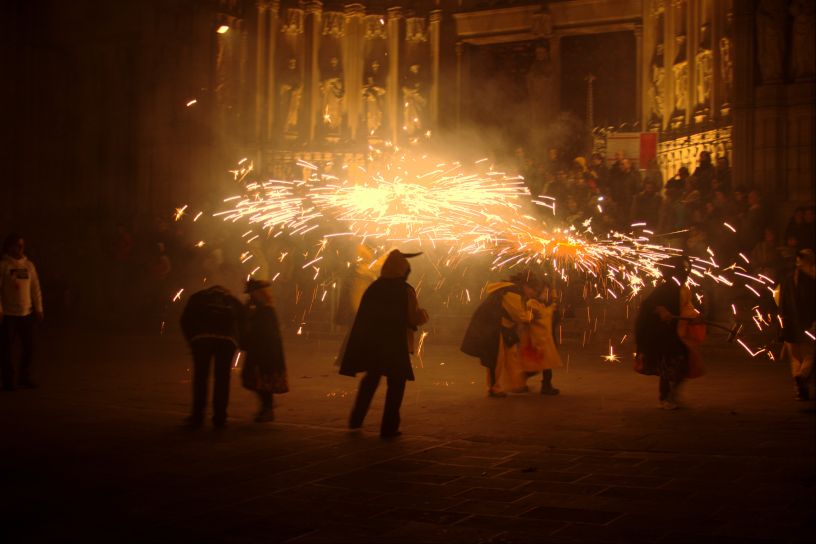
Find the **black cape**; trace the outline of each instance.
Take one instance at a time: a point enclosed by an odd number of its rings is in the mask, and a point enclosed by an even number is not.
[[[508,286],[492,292],[479,306],[474,312],[462,342],[460,349],[466,354],[479,358],[482,365],[491,369],[495,368],[498,356],[499,340],[501,333],[501,321],[505,313],[502,304],[502,299],[505,293],[512,290],[519,291],[518,287]]]
[[[814,311],[814,279],[800,271],[794,271],[783,280],[780,287],[780,293],[779,312],[782,318],[781,340],[794,343],[805,341],[804,331],[810,328],[816,317],[816,311]],[[798,278],[794,282],[794,277],[798,274]]]
[[[247,352],[242,372],[242,385],[248,389],[259,391],[271,391],[275,393],[284,393],[288,391],[288,384],[283,345],[277,316],[274,308],[267,306],[258,306],[250,314],[244,336],[243,349]]]
[[[348,338],[347,344],[340,366],[340,375],[353,376],[360,372],[376,372],[386,376],[414,380],[414,375],[410,359],[407,335],[410,325],[408,321],[408,305],[410,293],[414,289],[402,278],[379,278],[368,287],[363,296]]]
[[[680,338],[677,332],[677,320],[673,319],[668,322],[663,322],[655,312],[656,306],[663,306],[673,315],[678,315],[680,310],[680,287],[671,281],[666,281],[654,289],[642,302],[636,319],[635,330],[635,338],[638,354],[644,355],[645,374],[655,375],[659,373],[658,367],[661,360],[674,359],[686,359],[688,352],[687,348]]]

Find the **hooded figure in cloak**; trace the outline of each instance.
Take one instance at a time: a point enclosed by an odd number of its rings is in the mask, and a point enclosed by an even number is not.
[[[659,375],[659,400],[661,409],[672,410],[677,408],[677,392],[684,379],[702,376],[702,365],[695,347],[704,335],[704,327],[700,324],[690,324],[689,320],[699,316],[691,301],[691,292],[686,283],[691,268],[689,259],[683,256],[676,256],[661,264],[663,280],[641,303],[635,326],[635,337],[637,349],[635,370],[644,375]]]
[[[260,403],[260,409],[255,418],[256,423],[274,421],[273,402],[273,394],[281,394],[289,391],[283,344],[277,314],[274,307],[272,291],[270,281],[253,279],[247,281],[245,291],[250,297],[245,330],[242,345],[247,354],[242,371],[242,386],[257,393]]]
[[[410,358],[413,351],[414,330],[428,321],[428,313],[419,307],[416,292],[406,281],[411,270],[408,259],[420,253],[408,254],[393,249],[383,264],[379,278],[368,287],[362,297],[340,365],[340,375],[354,376],[361,371],[366,373],[360,384],[357,397],[349,421],[349,428],[356,429],[361,427],[382,376],[387,378],[387,391],[380,433],[382,438],[393,438],[399,436],[400,417],[399,412],[407,380],[415,380]]]

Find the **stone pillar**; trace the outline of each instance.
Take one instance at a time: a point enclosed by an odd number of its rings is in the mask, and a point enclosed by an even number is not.
[[[364,50],[364,38],[365,26],[364,17],[365,13],[363,4],[350,4],[345,6],[345,37],[343,67],[344,65],[344,83],[346,91],[345,97],[346,101],[349,134],[352,140],[356,140],[360,122],[362,107],[362,89]]]
[[[686,42],[686,54],[688,65],[687,72],[688,76],[687,97],[687,103],[685,119],[685,126],[689,128],[694,120],[694,111],[696,107],[697,99],[697,57],[699,41],[699,17],[698,15],[700,0],[686,0],[687,4],[685,32],[687,37]]]
[[[267,52],[265,56],[266,62],[265,68],[266,80],[265,86],[266,98],[266,106],[263,125],[263,138],[268,142],[273,142],[275,138],[274,130],[278,104],[276,72],[278,67],[277,56],[277,44],[279,32],[280,0],[273,0],[268,10],[268,31]]]
[[[734,14],[733,37],[734,71],[734,84],[732,101],[733,131],[733,154],[732,177],[735,185],[751,186],[754,182],[753,162],[754,148],[754,121],[753,117],[755,77],[754,24],[754,3],[738,1],[733,4]]]
[[[268,17],[269,5],[267,0],[257,0],[256,5],[255,64],[255,84],[254,131],[253,135],[255,145],[260,147],[264,138],[264,122],[267,107],[266,98],[267,71],[271,64],[267,56],[269,35]]]
[[[442,13],[441,10],[432,10],[429,16],[430,21],[429,26],[430,51],[431,55],[431,74],[429,102],[430,104],[430,124],[434,129],[438,127],[439,119],[439,89],[440,67],[440,46],[441,24]]]
[[[320,81],[319,48],[322,29],[322,2],[318,0],[309,0],[305,6],[305,77],[304,96],[306,101],[305,116],[307,123],[306,135],[309,142],[314,142],[316,137],[316,131],[319,120],[320,104]]]
[[[396,145],[398,141],[398,136],[401,130],[402,124],[401,108],[402,96],[400,81],[400,76],[402,67],[400,46],[401,40],[401,21],[403,17],[402,7],[392,7],[387,9],[387,28],[388,44],[387,48],[389,60],[388,67],[388,78],[387,107],[390,132],[389,136],[392,143]]]
[[[722,92],[721,90],[722,80],[720,67],[721,63],[721,54],[719,46],[724,20],[724,11],[726,7],[726,3],[712,3],[708,17],[711,24],[710,32],[712,48],[712,81],[711,94],[709,98],[710,119],[719,121],[720,113],[719,107],[722,101]]]
[[[457,131],[461,130],[462,97],[463,83],[463,62],[464,50],[467,45],[463,42],[457,42],[455,47],[456,49],[456,102],[455,123],[455,127]]]
[[[643,105],[645,102],[644,94],[645,90],[644,79],[644,74],[648,74],[648,63],[644,61],[646,57],[643,38],[644,34],[643,29],[643,25],[635,25],[633,31],[636,44],[636,93],[638,109],[635,113],[640,125],[640,131],[646,131],[646,125]],[[590,131],[594,127],[589,127]]]
[[[664,76],[664,103],[663,130],[667,130],[670,125],[672,114],[674,110],[675,96],[675,86],[674,82],[675,76],[673,67],[676,54],[675,25],[675,15],[674,2],[667,0],[664,18],[664,65],[665,69]]]
[[[251,134],[251,129],[245,121],[250,118],[254,110],[249,90],[248,79],[250,70],[249,63],[250,62],[249,53],[250,46],[249,41],[249,31],[247,22],[244,18],[238,21],[238,26],[240,33],[240,43],[238,53],[239,57],[238,74],[239,87],[237,123],[242,145],[246,145],[255,140]]]

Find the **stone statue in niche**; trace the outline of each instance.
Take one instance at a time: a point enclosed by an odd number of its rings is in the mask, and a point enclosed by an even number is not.
[[[713,81],[713,75],[712,68],[713,60],[711,50],[703,50],[697,53],[696,64],[697,77],[696,86],[696,96],[697,104],[702,105],[708,104],[710,98]]]
[[[540,126],[550,121],[552,116],[553,93],[553,69],[549,49],[545,44],[537,44],[534,51],[534,59],[526,75],[526,83],[531,110],[531,126]]]
[[[337,57],[330,57],[329,64],[324,71],[320,86],[322,101],[321,113],[322,115],[322,125],[326,130],[329,135],[339,135],[342,125],[343,118],[345,113],[345,90],[343,76],[343,70]]]
[[[792,39],[792,66],[793,75],[796,80],[806,80],[813,79],[816,74],[816,36],[814,36],[814,26],[816,22],[814,18],[815,7],[812,0],[794,0],[791,5],[790,12],[793,16]]]
[[[688,67],[687,63],[684,61],[674,66],[675,88],[675,93],[674,107],[677,112],[685,112],[687,108]]]
[[[783,63],[785,16],[784,5],[775,0],[760,0],[756,14],[758,45],[757,52],[761,75],[764,83],[777,82],[782,80],[783,72]]]
[[[685,56],[686,35],[675,36],[678,55],[673,66],[674,82],[674,107],[675,117],[681,117],[686,111],[688,107],[688,63]]]
[[[375,59],[371,63],[365,73],[362,93],[363,97],[363,105],[365,129],[369,137],[377,137],[381,135],[381,130],[383,126],[385,96],[386,92],[384,80],[384,75],[381,69],[381,65],[379,61]]]
[[[663,59],[663,43],[657,43],[650,68],[650,82],[648,90],[651,113],[650,118],[650,125],[658,127],[662,124],[664,105],[664,97],[663,93],[665,77],[665,71]]]
[[[285,136],[290,137],[297,137],[299,130],[299,117],[303,88],[302,77],[297,62],[297,58],[291,57],[287,61],[287,65],[281,76],[281,81],[279,89],[279,111],[282,117],[282,129]]]
[[[723,104],[729,104],[733,93],[733,79],[734,61],[733,57],[731,33],[733,13],[730,11],[726,13],[726,21],[725,32],[719,41],[720,57],[720,72],[722,81],[723,99]]]
[[[710,24],[704,23],[700,28],[701,38],[696,57],[695,67],[696,69],[696,101],[697,105],[704,107],[708,105],[711,95],[713,80],[713,56],[711,48]]]
[[[403,129],[409,138],[417,137],[427,124],[424,120],[427,101],[424,95],[425,90],[424,88],[420,65],[415,63],[410,65],[408,70],[403,79],[402,89],[403,95]]]

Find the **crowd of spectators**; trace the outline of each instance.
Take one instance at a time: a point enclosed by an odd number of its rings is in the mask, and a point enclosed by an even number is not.
[[[630,159],[618,154],[610,160],[596,153],[588,161],[583,157],[567,160],[554,148],[542,160],[534,160],[521,148],[516,153],[517,166],[534,196],[555,198],[555,217],[583,232],[589,224],[595,236],[605,236],[612,231],[645,233],[663,245],[683,248],[689,255],[709,258],[709,248],[723,264],[735,262],[743,255],[754,271],[778,279],[794,267],[796,251],[814,247],[814,207],[797,207],[785,229],[780,232],[776,227],[778,220],[758,189],[745,187],[733,181],[727,157],[717,157],[714,163],[709,151],[701,151],[695,168],[682,167],[670,178],[665,181],[654,159],[643,172]]]

